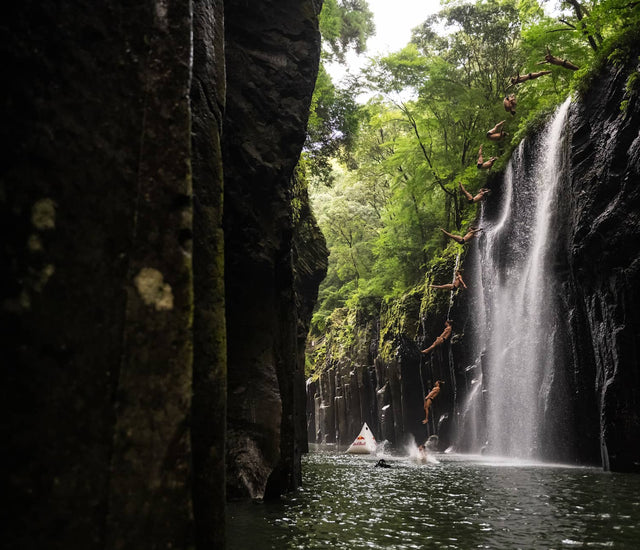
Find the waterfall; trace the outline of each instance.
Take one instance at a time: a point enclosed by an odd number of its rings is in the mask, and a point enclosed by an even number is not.
[[[481,212],[481,222],[484,232],[479,241],[477,279],[473,284],[476,293],[481,293],[475,301],[476,348],[478,357],[482,356],[482,373],[480,378],[486,398],[486,435],[489,452],[497,455],[528,458],[539,456],[542,416],[556,361],[557,341],[554,328],[557,323],[556,287],[549,261],[549,244],[553,242],[555,217],[554,208],[557,190],[563,174],[564,150],[564,133],[570,101],[568,99],[557,111],[539,142],[533,146],[538,150],[534,155],[527,155],[525,149],[530,146],[522,143],[513,155],[504,178],[501,203],[493,219]]]

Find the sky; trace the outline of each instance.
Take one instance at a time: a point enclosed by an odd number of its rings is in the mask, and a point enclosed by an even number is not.
[[[359,56],[352,52],[347,53],[347,65],[351,74],[357,73],[358,69],[366,64],[367,58],[400,50],[408,43],[411,37],[411,30],[419,25],[430,15],[436,13],[442,9],[440,0],[367,0],[370,9],[374,15],[376,34],[368,39],[366,52]],[[336,84],[344,77],[348,68],[335,62],[326,66],[329,73]],[[559,9],[557,1],[542,0],[542,4],[549,13],[556,13]]]
[[[411,37],[411,29],[419,25],[431,14],[438,12],[441,8],[439,0],[367,0],[370,9],[374,15],[374,21],[376,28],[376,35],[370,38],[367,43],[367,49],[370,56],[399,50],[407,44]]]
[[[367,50],[364,55],[358,56],[351,52],[347,55],[347,64],[352,74],[365,64],[367,56],[375,56],[400,50],[408,43],[411,37],[411,30],[425,20],[430,15],[441,10],[440,0],[367,0],[370,9],[374,15],[376,34],[367,40]],[[346,67],[334,63],[328,65],[328,71],[336,83],[340,81],[346,73]]]

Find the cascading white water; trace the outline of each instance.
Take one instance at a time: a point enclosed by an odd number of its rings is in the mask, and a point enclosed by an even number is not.
[[[514,154],[505,176],[500,212],[496,221],[482,220],[484,233],[480,243],[479,279],[473,283],[483,294],[476,311],[479,340],[476,349],[485,351],[483,385],[486,392],[487,435],[490,453],[499,455],[527,458],[534,457],[539,443],[541,413],[555,358],[554,325],[556,321],[555,286],[547,261],[549,245],[553,238],[553,212],[557,188],[563,172],[563,134],[570,102],[568,99],[558,110],[539,144],[532,166],[525,166],[524,143]]]

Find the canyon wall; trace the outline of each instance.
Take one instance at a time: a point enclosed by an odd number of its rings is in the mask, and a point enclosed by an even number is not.
[[[96,548],[151,547],[162,542],[191,543],[190,453],[189,428],[192,353],[191,320],[193,305],[191,254],[191,114],[188,100],[191,75],[191,17],[189,5],[175,3],[160,11],[149,5],[126,6],[113,1],[99,6],[78,1],[69,3],[28,2],[6,14],[4,49],[8,55],[4,109],[3,139],[5,156],[0,186],[2,230],[2,291],[3,397],[9,413],[3,418],[3,437],[9,460],[9,509],[14,520],[6,534],[8,546],[24,548]]]
[[[306,121],[319,59],[318,2],[144,2],[134,5],[110,0],[101,5],[77,0],[65,3],[29,2],[7,9],[2,27],[5,77],[2,172],[0,178],[0,276],[4,415],[1,430],[8,458],[9,546],[19,548],[223,548],[226,486],[231,496],[269,497],[295,487],[300,480],[300,453],[305,450],[303,358],[300,345],[326,264],[324,243],[306,203],[306,189],[296,181],[294,169],[304,140]],[[238,380],[250,390],[242,393]]]
[[[566,214],[566,225],[562,230],[562,266],[566,275],[560,295],[564,297],[571,353],[580,369],[572,374],[583,385],[582,377],[588,379],[597,413],[591,416],[598,427],[603,467],[618,471],[640,471],[640,457],[636,444],[640,436],[640,373],[637,367],[640,356],[640,187],[640,107],[638,79],[640,70],[637,49],[631,63],[623,67],[607,67],[600,78],[595,79],[588,93],[574,105],[571,114],[570,181],[561,200]]]
[[[226,291],[228,344],[228,493],[230,497],[260,497],[296,487],[300,480],[300,451],[294,432],[305,409],[293,406],[296,391],[304,391],[300,369],[293,242],[294,234],[292,177],[298,156],[305,138],[306,123],[318,65],[320,45],[314,2],[289,0],[248,6],[247,2],[230,2],[225,5],[227,76],[227,101],[224,122],[223,154],[225,171],[225,206],[224,210]],[[317,231],[309,245],[323,244]],[[309,276],[298,270],[301,279]]]
[[[193,64],[190,94],[191,118],[191,163],[193,194],[192,203],[193,259],[193,377],[191,401],[192,490],[196,543],[197,548],[223,547],[225,534],[226,458],[227,351],[224,276],[225,241],[222,226],[224,175],[222,156],[223,115],[226,98],[226,78],[224,34],[224,8],[222,0],[210,0],[193,3]]]

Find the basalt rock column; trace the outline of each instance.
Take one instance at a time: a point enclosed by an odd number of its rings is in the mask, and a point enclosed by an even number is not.
[[[64,3],[27,1],[6,10],[3,16],[4,79],[2,140],[5,154],[0,179],[0,219],[3,227],[0,254],[0,330],[3,355],[3,441],[9,462],[7,500],[11,527],[4,532],[5,545],[15,548],[183,548],[192,543],[192,511],[189,484],[189,441],[187,420],[191,402],[191,218],[189,157],[191,144],[189,102],[191,51],[191,17],[189,3],[174,2],[126,4],[110,0],[98,4],[73,0]]]
[[[225,98],[225,75],[223,7],[222,0],[208,0],[193,3],[194,34],[193,73],[191,88],[193,203],[194,212],[193,235],[194,314],[193,325],[194,344],[191,437],[193,453],[193,493],[197,548],[222,548],[224,541],[225,498],[226,371],[226,339],[224,285],[224,239],[222,225],[223,174],[221,144],[223,110]]]
[[[313,311],[317,299],[319,286],[326,275],[328,264],[328,251],[325,240],[311,210],[307,189],[295,174],[293,180],[294,201],[293,216],[294,225],[293,240],[294,294],[297,317],[296,354],[297,363],[294,374],[293,389],[294,433],[295,439],[293,459],[298,462],[301,453],[308,452],[307,423],[307,415],[309,408],[307,404],[305,372],[307,338]]]
[[[295,455],[296,431],[305,425],[297,416],[304,415],[304,381],[295,375],[299,364],[298,341],[299,336],[298,315],[294,285],[295,276],[294,228],[291,181],[304,139],[310,101],[317,71],[320,49],[316,5],[313,1],[274,0],[258,3],[239,1],[225,3],[227,86],[223,147],[225,191],[224,199],[225,263],[228,351],[228,489],[230,497],[260,497],[295,487],[299,479],[299,459]]]

